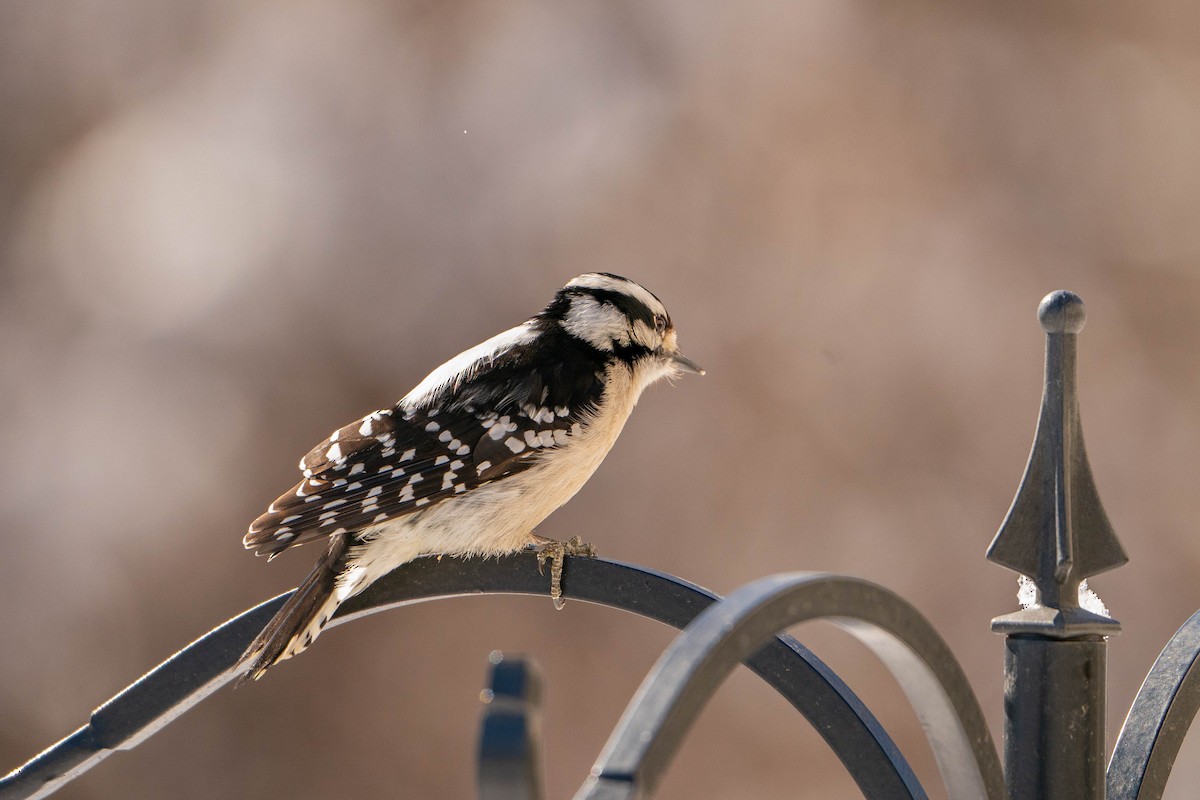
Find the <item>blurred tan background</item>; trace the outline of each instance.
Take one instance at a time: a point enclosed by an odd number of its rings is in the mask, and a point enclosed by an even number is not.
[[[1073,288],[1089,305],[1079,362],[1084,425],[1097,484],[1132,563],[1092,582],[1126,630],[1110,647],[1111,735],[1161,645],[1200,603],[1200,157],[1200,13],[1191,3],[806,2],[802,3],[54,2],[11,0],[0,6],[0,644],[0,770],[13,767],[85,722],[90,709],[206,629],[299,581],[317,555],[307,547],[267,565],[241,549],[244,526],[296,478],[295,461],[336,426],[397,399],[440,361],[537,311],[570,276],[597,269],[633,276],[667,301],[686,349],[710,374],[649,390],[605,466],[540,532],[595,541],[602,554],[670,571],[721,592],[778,570],[856,573],[900,592],[926,613],[960,656],[999,738],[1002,648],[988,621],[1015,608],[1015,577],[982,558],[1022,473],[1039,405],[1043,340],[1034,309],[1048,290]],[[486,598],[423,604],[340,628],[248,690],[221,692],[130,753],[119,753],[61,793],[62,798],[470,797],[484,660],[491,648],[532,653],[544,668],[548,796],[568,797],[582,780],[632,692],[674,634],[648,621],[575,602],[558,614],[544,598]],[[854,797],[854,784],[801,717],[745,670],[724,685],[687,741],[659,794],[665,798]],[[845,635],[818,625],[797,632],[859,690],[901,743],[934,797],[944,796],[918,725],[885,671]],[[1175,797],[1200,778],[1200,746],[1189,744],[1177,765]]]

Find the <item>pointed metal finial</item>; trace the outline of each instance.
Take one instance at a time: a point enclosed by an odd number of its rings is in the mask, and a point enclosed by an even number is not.
[[[1082,300],[1070,291],[1056,291],[1043,298],[1037,313],[1047,336],[1045,381],[1040,417],[1025,473],[1008,513],[986,554],[988,559],[1031,578],[1040,593],[1039,602],[1033,607],[993,620],[993,631],[1010,633],[1024,631],[1063,638],[1094,634],[1109,635],[1120,629],[1116,621],[1078,608],[1078,588],[1083,579],[1127,563],[1128,559],[1101,505],[1086,454],[1080,420],[1076,382],[1076,335],[1084,327],[1086,316]]]

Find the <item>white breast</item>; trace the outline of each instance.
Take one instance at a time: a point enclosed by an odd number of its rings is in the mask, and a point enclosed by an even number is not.
[[[422,554],[478,556],[497,555],[516,551],[533,542],[533,529],[579,490],[593,474],[613,446],[647,381],[619,364],[608,368],[604,392],[596,413],[567,444],[541,453],[537,465],[450,499],[420,513],[383,522],[358,534],[364,543],[351,548],[350,563],[338,582],[339,601],[356,594],[376,579],[400,565]]]

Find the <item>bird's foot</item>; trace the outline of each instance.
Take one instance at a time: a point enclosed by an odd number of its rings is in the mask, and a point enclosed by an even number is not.
[[[565,556],[572,556],[593,558],[597,555],[593,545],[585,543],[580,537],[576,536],[565,542],[539,537],[533,547],[537,559],[539,571],[544,574],[543,565],[550,561],[550,576],[551,580],[550,595],[556,609],[561,611],[564,606],[561,587]]]

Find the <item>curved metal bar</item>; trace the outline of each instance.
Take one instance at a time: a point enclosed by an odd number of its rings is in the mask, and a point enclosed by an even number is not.
[[[1107,772],[1107,797],[1111,800],[1157,800],[1162,797],[1175,759],[1200,706],[1200,611],[1196,611],[1170,639],[1146,677],[1132,705],[1116,742]]]
[[[889,668],[904,690],[926,730],[950,797],[1004,800],[1007,796],[1000,760],[976,698],[952,653],[927,620],[899,596],[861,579],[810,573],[791,573],[767,577],[744,586],[702,613],[667,649],[639,688],[575,800],[648,797],[695,718],[730,670],[778,631],[802,621],[824,618],[836,622],[869,646]]]
[[[44,798],[118,749],[130,749],[237,676],[235,665],[243,650],[288,597],[287,592],[239,615],[196,640],[96,710],[86,725],[0,780],[0,800]],[[924,791],[896,745],[861,701],[829,668],[791,637],[782,635],[747,653],[746,664],[787,698],[805,716],[843,762],[867,798],[925,797]],[[493,559],[421,558],[402,566],[341,607],[331,626],[398,606],[445,597],[491,593],[548,595],[549,581],[528,553]],[[682,629],[719,598],[712,593],[677,578],[645,568],[603,559],[569,558],[563,584],[564,597],[619,608]]]

